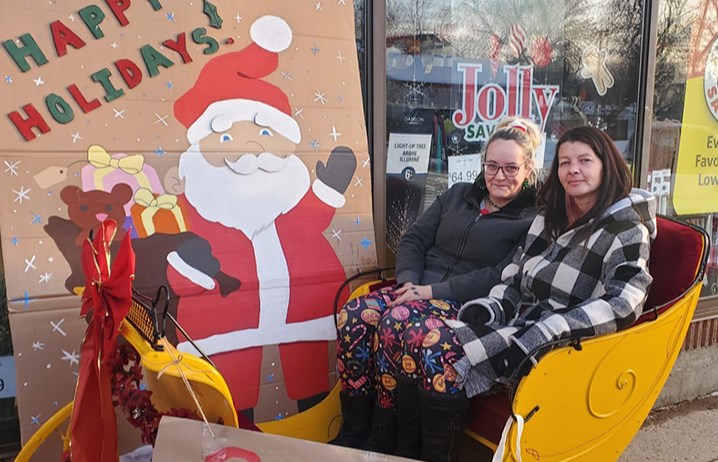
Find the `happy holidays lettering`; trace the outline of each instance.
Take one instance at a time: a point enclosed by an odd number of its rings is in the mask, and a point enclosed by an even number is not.
[[[45,96],[44,101],[48,113],[44,116],[34,103],[30,102],[6,115],[27,142],[36,138],[36,131],[45,134],[51,131],[47,115],[55,122],[64,125],[73,121],[77,109],[86,114],[103,105],[98,98],[89,99],[75,83],[70,83],[63,94],[51,93]],[[197,45],[204,45],[203,55],[214,54],[219,48],[218,41],[208,35],[205,27],[197,27],[188,34],[183,32],[162,42],[165,47],[175,53],[168,56],[151,44],[144,44],[138,51],[146,73],[151,78],[158,76],[163,68],[171,68],[179,58],[184,65],[193,61],[186,46],[188,38]],[[137,63],[137,59],[123,58],[113,62],[114,69],[105,67],[94,72],[88,77],[104,91],[103,99],[108,103],[125,95],[125,89],[121,87],[121,82],[130,91],[141,83],[145,74]],[[2,41],[3,48],[21,71],[26,74],[34,66],[40,67],[48,63],[47,45],[41,47],[31,33],[26,33],[13,40]],[[49,24],[51,43],[58,58],[67,55],[70,47],[78,51],[87,44],[81,37],[79,30],[74,30],[59,19]],[[91,4],[76,12],[94,40],[100,40],[105,36],[102,27],[108,15],[99,5]],[[130,24],[125,12],[131,7],[131,0],[104,0],[108,9],[122,28]],[[159,0],[146,0],[156,13],[163,8]]]

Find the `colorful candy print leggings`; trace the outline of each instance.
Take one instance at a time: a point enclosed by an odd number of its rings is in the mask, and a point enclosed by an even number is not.
[[[430,316],[420,318],[405,328],[403,341],[402,374],[410,378],[418,380],[420,379],[425,390],[452,394],[459,391],[455,383],[457,376],[456,372],[452,365],[464,356],[463,348],[453,332],[442,320],[435,317]]]
[[[337,365],[343,392],[347,395],[354,396],[370,393],[377,389],[379,406],[392,409],[395,405],[394,394],[399,365],[404,355],[402,336],[406,327],[423,318],[444,319],[455,319],[460,306],[457,302],[436,299],[412,301],[388,308],[387,304],[396,298],[391,288],[385,288],[348,302],[339,313],[337,349]]]

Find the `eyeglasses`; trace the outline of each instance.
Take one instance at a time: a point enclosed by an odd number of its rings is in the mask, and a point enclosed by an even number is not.
[[[500,165],[496,163],[490,162],[483,162],[483,167],[485,174],[489,176],[496,176],[501,169],[505,177],[512,178],[517,176],[521,168],[526,163],[515,165],[517,164]]]

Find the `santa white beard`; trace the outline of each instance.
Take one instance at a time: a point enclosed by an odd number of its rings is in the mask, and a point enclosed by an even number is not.
[[[240,230],[250,239],[267,227],[273,224],[276,218],[295,207],[308,190],[310,185],[309,172],[303,162],[295,154],[287,157],[285,166],[277,170],[277,160],[275,155],[266,171],[262,166],[262,158],[257,163],[258,168],[251,173],[236,173],[227,166],[216,167],[207,162],[200,151],[196,143],[181,155],[179,165],[179,177],[185,180],[185,195],[190,203],[204,219]],[[265,158],[268,153],[262,153]]]

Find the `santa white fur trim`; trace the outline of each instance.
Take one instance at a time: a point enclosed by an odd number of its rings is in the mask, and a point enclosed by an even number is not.
[[[183,276],[191,281],[207,290],[213,290],[215,286],[215,282],[212,278],[186,263],[175,250],[167,255],[167,260],[169,264]]]
[[[321,201],[334,208],[341,208],[345,203],[345,196],[327,185],[317,178],[312,185],[312,189],[315,194]]]
[[[260,18],[255,21],[250,28],[250,36],[255,43],[266,50],[273,52],[281,52],[288,48],[292,40],[292,31],[286,21],[276,16],[267,15]]]
[[[336,339],[336,331],[333,315],[300,322],[283,324],[279,323],[270,323],[263,328],[246,329],[213,335],[202,339],[195,339],[195,343],[205,354],[210,355],[239,350],[252,347],[310,341],[331,341]],[[182,342],[177,345],[177,349],[184,352],[200,354],[190,342]]]
[[[278,109],[263,102],[239,98],[241,99],[236,99],[217,101],[209,105],[203,113],[189,128],[187,132],[188,141],[192,144],[198,143],[202,139],[213,132],[212,127],[212,121],[219,116],[228,117],[233,123],[243,121],[252,121],[260,126],[270,128],[296,144],[301,141],[301,133],[297,122],[290,116]]]

